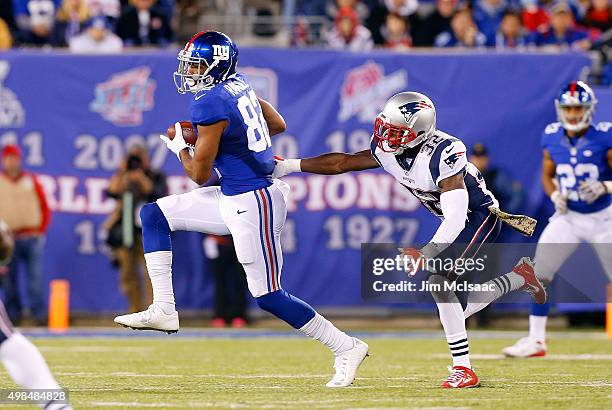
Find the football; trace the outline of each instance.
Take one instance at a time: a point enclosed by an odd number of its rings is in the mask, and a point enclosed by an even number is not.
[[[180,121],[181,127],[182,127],[183,137],[186,143],[190,145],[195,146],[197,138],[197,134],[194,128],[192,123],[188,121]],[[176,133],[174,123],[168,127],[167,131],[167,135],[170,140],[174,138]]]

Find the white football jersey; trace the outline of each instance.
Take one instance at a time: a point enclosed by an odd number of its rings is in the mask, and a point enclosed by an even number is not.
[[[440,181],[461,172],[464,176],[465,183],[469,197],[468,213],[480,207],[498,206],[498,202],[491,192],[487,190],[484,180],[477,168],[467,160],[466,147],[460,140],[444,132],[437,130],[434,135],[422,144],[412,149],[407,149],[399,155],[383,151],[377,144],[376,140],[372,137],[371,152],[378,163],[400,183],[415,195],[430,212],[437,216],[442,217],[440,202],[441,189],[438,185]]]

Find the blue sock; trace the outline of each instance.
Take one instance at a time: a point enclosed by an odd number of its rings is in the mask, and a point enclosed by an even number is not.
[[[276,316],[289,324],[296,329],[300,329],[315,316],[315,312],[313,308],[303,301],[298,298],[293,296],[281,288],[280,290],[255,298],[260,308]]]
[[[533,316],[548,316],[551,307],[550,302],[547,301],[547,302],[543,304],[539,304],[533,303],[531,306],[531,313],[529,313]]]
[[[142,226],[143,249],[145,253],[160,251],[171,251],[172,249],[171,245],[170,230],[169,224],[161,210],[156,203],[147,203],[141,208],[140,215]]]

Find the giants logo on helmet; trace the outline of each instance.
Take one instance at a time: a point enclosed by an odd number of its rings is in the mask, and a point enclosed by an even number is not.
[[[223,60],[229,60],[230,56],[230,48],[229,46],[219,45],[213,45],[213,57],[214,59]]]
[[[118,126],[134,126],[141,125],[143,121],[143,112],[152,110],[154,106],[154,92],[156,85],[155,80],[150,79],[150,68],[146,67],[139,67],[131,70],[115,74],[107,81],[96,85],[95,92],[95,98],[90,105],[91,110],[99,113],[106,120]]]

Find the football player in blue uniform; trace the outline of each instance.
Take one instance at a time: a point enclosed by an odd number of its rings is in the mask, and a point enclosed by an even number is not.
[[[592,245],[608,277],[612,282],[612,208],[611,204],[612,182],[612,122],[593,124],[592,117],[597,101],[592,89],[582,81],[569,83],[563,88],[555,102],[558,121],[550,124],[544,130],[541,143],[543,151],[542,180],[543,188],[555,206],[555,212],[539,239],[535,259],[537,276],[545,285],[551,282],[559,268],[576,249],[581,242],[587,242]],[[550,305],[533,305],[529,321],[529,335],[519,340],[515,345],[504,348],[503,353],[508,357],[537,357],[546,355],[546,323]]]
[[[501,222],[498,214],[507,219],[511,215],[499,213],[498,202],[487,188],[482,176],[474,165],[467,161],[466,148],[462,141],[436,128],[436,111],[433,102],[425,95],[414,92],[403,92],[390,97],[376,120],[371,141],[371,148],[354,154],[330,153],[306,159],[278,159],[274,175],[279,177],[297,171],[330,175],[381,167],[420,200],[425,207],[443,221],[429,243],[421,249],[406,248],[402,251],[416,261],[435,258],[475,258],[484,243],[494,241],[499,232]],[[512,291],[523,290],[531,294],[539,304],[546,300],[545,290],[535,276],[532,262],[527,258],[521,258],[512,271],[486,282],[484,288],[495,289],[491,292],[473,291],[462,301],[450,285],[458,276],[453,272],[434,272],[427,281],[441,290],[432,290],[453,360],[451,375],[440,385],[445,388],[466,388],[479,386],[478,377],[471,367],[465,319],[498,298]],[[416,273],[418,262],[408,269],[410,275]],[[517,220],[529,218],[516,216]]]
[[[269,136],[285,131],[285,123],[281,115],[267,102],[258,98],[244,78],[236,72],[238,50],[234,42],[223,33],[210,31],[196,34],[179,53],[175,80],[179,93],[192,93],[191,122],[197,126],[198,137],[194,151],[185,142],[180,124],[175,124],[176,136],[172,139],[161,135],[168,148],[178,156],[187,175],[199,185],[208,180],[214,167],[220,177],[220,187],[203,187],[184,194],[165,197],[144,206],[141,211],[144,254],[153,289],[153,304],[145,311],[117,317],[114,322],[130,328],[156,330],[172,333],[178,331],[179,325],[172,286],[172,253],[170,233],[179,229],[218,235],[232,235],[238,259],[246,271],[248,287],[260,307],[278,317],[305,334],[323,343],[334,352],[336,372],[327,387],[346,387],[353,382],[357,369],[368,353],[367,344],[342,332],[307,304],[284,290],[281,285],[282,257],[280,237],[286,217],[286,204],[289,193],[288,184],[271,178],[275,165]]]

